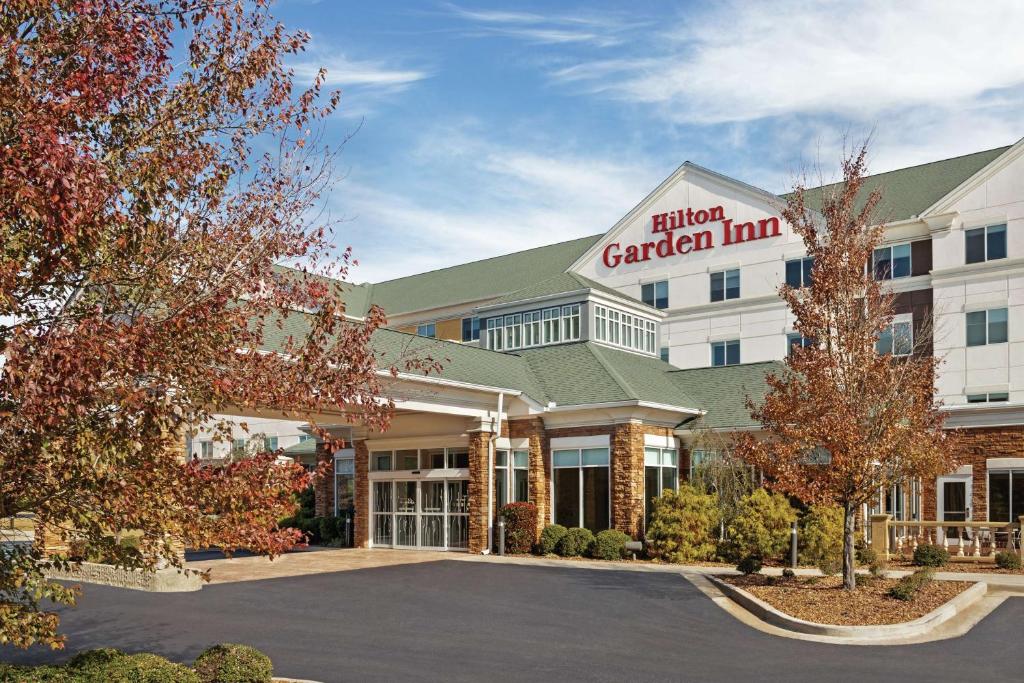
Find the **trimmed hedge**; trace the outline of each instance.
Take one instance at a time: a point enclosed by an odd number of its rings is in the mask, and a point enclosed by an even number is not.
[[[596,536],[591,553],[594,558],[606,560],[618,560],[626,557],[626,551],[625,544],[632,540],[628,534],[618,530],[609,529],[599,532]]]
[[[545,527],[542,531],[537,547],[539,553],[545,555],[557,552],[558,545],[567,532],[567,528],[559,524],[552,524]]]
[[[578,527],[568,529],[568,530],[559,542],[556,548],[559,555],[565,557],[579,557],[587,554],[595,541],[593,533],[589,529]]]
[[[1020,557],[1017,553],[1008,551],[1001,551],[996,554],[994,559],[997,566],[1003,569],[1012,570],[1020,570],[1022,567],[1022,562]]]
[[[815,505],[810,507],[800,521],[799,544],[799,555],[801,563],[817,565],[823,572],[827,568],[842,566],[844,526],[844,513],[841,507],[826,505]],[[827,572],[828,576],[837,572]]]
[[[536,505],[529,502],[514,502],[505,505],[499,510],[499,514],[505,521],[505,552],[516,554],[529,553],[535,543],[538,514]]]
[[[751,555],[757,555],[762,558],[772,560],[781,559],[789,549],[790,542],[791,524],[798,518],[796,511],[785,497],[777,493],[772,494],[763,488],[758,488],[740,501],[737,515],[729,525],[727,535],[730,540],[726,549],[728,556],[741,558]]]
[[[199,655],[193,666],[201,683],[270,683],[272,676],[272,664],[270,658],[256,649],[245,645],[226,643],[212,646]]]
[[[651,519],[645,534],[647,552],[650,557],[667,562],[680,563],[712,559],[716,555],[718,527],[720,516],[716,495],[707,493],[691,484],[682,483],[677,492],[665,491],[662,496],[654,498]]]
[[[926,545],[920,545],[913,551],[913,564],[918,566],[927,567],[942,567],[949,563],[950,556],[948,550],[941,546],[924,544]]]

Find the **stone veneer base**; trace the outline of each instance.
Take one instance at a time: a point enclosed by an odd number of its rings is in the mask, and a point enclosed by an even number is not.
[[[187,592],[201,590],[203,582],[199,575],[182,572],[174,568],[159,569],[154,572],[145,572],[134,569],[117,568],[112,566],[98,563],[83,562],[70,571],[50,570],[46,572],[48,578],[109,586],[151,592]]]

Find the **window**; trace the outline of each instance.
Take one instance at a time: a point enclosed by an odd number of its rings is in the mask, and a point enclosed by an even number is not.
[[[480,321],[478,317],[462,318],[462,342],[468,342],[480,340]]]
[[[665,362],[669,362],[669,347],[661,347],[659,350],[659,356],[661,360]]]
[[[566,306],[561,307],[562,323],[562,341],[572,341],[580,339],[580,304]]]
[[[808,347],[813,345],[812,339],[805,337],[798,333],[789,333],[786,335],[787,351],[787,355],[791,355],[795,347]]]
[[[740,273],[739,269],[733,269],[724,271],[714,272],[710,274],[710,299],[712,302],[740,298]]]
[[[268,452],[272,452],[278,449],[278,436],[264,436],[264,450]]]
[[[306,441],[314,438],[312,435],[308,434],[300,434],[298,438],[298,443],[302,443]]]
[[[641,300],[648,305],[660,309],[668,309],[668,280],[663,280],[656,282],[643,284],[641,288]]]
[[[556,449],[552,453],[552,465],[554,473],[554,522],[567,527],[584,527],[596,532],[609,528],[610,515],[609,478],[609,449],[605,448]]]
[[[420,467],[423,469],[441,469],[445,468],[445,448],[434,448],[432,449],[420,449]]]
[[[405,450],[397,450],[394,454],[395,470],[415,470],[419,468],[418,457],[418,451],[415,449],[407,449]]]
[[[522,314],[516,314],[514,315],[508,315],[504,316],[505,343],[505,349],[516,349],[522,347]]]
[[[389,451],[376,451],[371,453],[370,463],[372,471],[391,471],[392,467],[392,453]]]
[[[436,337],[436,328],[435,323],[425,323],[417,326],[417,335],[425,337]]]
[[[712,366],[722,366],[740,364],[740,340],[730,340],[711,343]]]
[[[245,438],[234,438],[232,444],[232,453],[237,455],[241,455],[245,453],[246,449],[246,443],[247,443]],[[300,436],[300,442],[303,440]]]
[[[646,321],[646,344],[644,350],[650,353],[654,353],[657,341],[656,324],[652,321]]]
[[[495,454],[495,491],[499,508],[510,502],[527,502],[529,498],[528,483],[528,450],[497,450]]]
[[[880,354],[890,354],[896,356],[910,355],[913,350],[913,335],[912,322],[908,320],[895,322],[881,332],[876,343],[876,351]]]
[[[989,521],[1000,522],[1015,522],[1019,516],[1024,515],[1024,470],[988,470],[988,489],[989,493],[988,514]]]
[[[675,449],[651,447],[645,447],[645,524],[649,522],[653,509],[653,499],[661,496],[663,491],[667,489],[674,491],[678,489],[678,455]]]
[[[966,263],[968,264],[1006,258],[1007,254],[1006,233],[1006,224],[1000,224],[965,231],[965,243]]]
[[[620,344],[619,329],[619,321],[620,315],[618,311],[613,310],[609,310],[608,314],[609,326],[609,332],[608,341],[613,344]]]
[[[983,311],[975,311],[966,313],[966,346],[976,346],[1007,342],[1008,334],[1008,326],[1007,319],[1008,311],[1005,307]]]
[[[204,440],[199,442],[200,448],[200,457],[205,459],[206,458],[213,458],[213,442],[209,440]]]
[[[459,449],[446,449],[446,462],[448,468],[460,468],[464,469],[469,467],[469,455],[467,449]]]
[[[549,308],[543,310],[542,314],[543,330],[544,337],[543,342],[545,344],[559,343],[560,339],[560,322],[559,318],[560,308]]]
[[[968,403],[1003,402],[1008,401],[1009,397],[1007,392],[989,392],[991,393],[968,394],[966,398]]]
[[[697,469],[706,464],[724,457],[725,453],[721,451],[715,450],[696,449],[691,452],[690,457],[689,478],[692,480]]]
[[[541,311],[531,311],[523,314],[523,345],[526,347],[536,346],[543,343],[541,332]]]
[[[794,288],[806,287],[811,285],[811,275],[813,267],[813,258],[806,257],[785,261],[785,272],[786,284]]]
[[[882,247],[874,250],[873,259],[873,269],[875,280],[885,280],[911,276],[911,244],[905,244]]]
[[[594,333],[595,339],[602,341],[608,341],[608,309],[602,306],[595,306],[595,322]]]
[[[354,488],[355,478],[354,457],[337,457],[335,461],[335,513],[336,517],[340,512],[350,512],[354,510],[355,500],[355,492]]]
[[[486,321],[487,337],[487,348],[500,351],[504,348],[503,341],[504,341],[502,324],[503,318],[499,317],[497,318],[491,318]]]

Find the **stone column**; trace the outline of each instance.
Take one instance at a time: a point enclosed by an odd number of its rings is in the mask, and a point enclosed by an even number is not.
[[[353,547],[365,548],[369,546],[370,538],[369,534],[370,524],[370,487],[368,474],[369,470],[369,450],[365,440],[354,440],[354,464],[355,474],[354,483],[355,505],[355,514],[353,536]]]
[[[644,432],[642,424],[630,422],[616,425],[612,436],[611,461],[611,528],[625,532],[635,539],[641,536],[644,511]]]
[[[319,442],[316,446],[316,462],[320,471],[321,463],[328,463],[323,470],[323,475],[316,478],[314,486],[315,504],[315,515],[320,516],[334,516],[334,465],[333,452],[325,442]]]
[[[472,431],[469,435],[469,487],[468,491],[469,501],[468,548],[470,553],[479,553],[488,548],[488,483],[489,479],[488,462],[488,452],[490,439],[492,435],[490,431]]]
[[[879,558],[888,560],[890,551],[889,544],[889,523],[891,519],[890,515],[880,514],[870,516],[871,534],[871,547],[877,554]]]
[[[529,500],[537,506],[538,514],[537,535],[551,520],[550,499],[550,484],[548,476],[550,469],[550,453],[545,444],[545,428],[542,418],[509,421],[509,434],[512,439],[528,438],[529,462],[528,482],[529,492]]]

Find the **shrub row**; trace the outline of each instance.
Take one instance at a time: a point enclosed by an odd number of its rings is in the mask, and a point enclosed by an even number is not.
[[[597,559],[612,560],[626,558],[626,543],[631,540],[628,534],[612,529],[601,531],[596,536],[588,529],[576,527],[568,529],[562,525],[554,524],[544,528],[537,546],[538,552],[542,554],[555,553],[563,557],[577,557],[588,556]]]
[[[279,521],[280,528],[290,527],[297,529],[305,534],[307,543],[314,545],[325,545],[340,544],[345,542],[345,517],[323,516],[306,517],[301,511],[294,516],[284,518]]]
[[[195,661],[193,667],[177,664],[157,655],[148,653],[128,654],[108,648],[85,651],[74,656],[64,666],[46,666],[28,667],[0,664],[0,680],[24,683],[269,683],[272,678],[272,663],[266,655],[252,647],[234,644],[220,644],[207,649]]]

